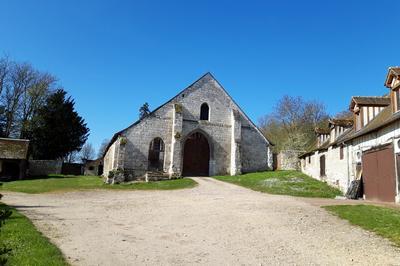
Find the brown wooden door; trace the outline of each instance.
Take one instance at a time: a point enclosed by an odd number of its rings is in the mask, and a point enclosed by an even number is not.
[[[199,133],[193,133],[185,142],[184,147],[183,170],[183,176],[209,176],[209,169],[210,151],[209,144],[207,140],[203,134]]]
[[[372,200],[390,202],[394,202],[396,193],[395,164],[393,147],[390,146],[379,150],[370,151],[363,154],[362,159],[362,163],[364,191],[367,200]]]

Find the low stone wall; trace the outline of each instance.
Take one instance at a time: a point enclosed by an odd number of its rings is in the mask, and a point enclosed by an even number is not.
[[[65,163],[60,160],[29,160],[28,171],[28,175],[33,176],[43,176],[53,174],[76,175],[83,175],[83,165],[76,163]]]
[[[31,176],[47,175],[52,174],[61,174],[63,162],[62,161],[54,160],[29,160],[28,173]]]
[[[299,170],[301,169],[300,160],[298,157],[303,153],[304,153],[304,151],[290,150],[285,150],[280,152],[277,156],[277,170]]]

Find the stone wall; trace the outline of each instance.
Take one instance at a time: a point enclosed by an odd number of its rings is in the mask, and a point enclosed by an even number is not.
[[[248,172],[252,172],[266,170],[272,170],[272,163],[268,158],[273,155],[269,153],[269,148],[263,137],[252,127],[247,126],[243,127],[242,125],[241,151],[242,171],[244,173]]]
[[[299,157],[305,151],[287,150],[283,150],[278,154],[277,159],[278,160],[277,165],[277,170],[301,170],[300,160]]]
[[[161,138],[165,144],[163,171],[173,175],[181,176],[184,141],[194,132],[200,132],[207,137],[210,147],[210,160],[209,175],[237,174],[241,169],[246,172],[272,169],[271,155],[268,142],[214,79],[210,75],[206,75],[167,103],[159,108],[149,116],[122,131],[121,135],[108,150],[104,159],[104,176],[108,176],[109,170],[120,168],[130,173],[131,178],[140,177],[148,170],[148,154],[151,141],[156,138]],[[209,121],[200,120],[200,106],[205,102],[209,107]],[[236,124],[232,119],[233,109],[236,113]],[[236,161],[233,172],[231,162],[235,157]],[[125,145],[120,145],[120,138],[125,138]],[[233,132],[232,123],[239,125]],[[234,157],[231,152],[235,150]]]
[[[171,153],[172,131],[172,117],[173,105],[169,105],[165,106],[160,110],[149,117],[145,118],[142,122],[127,130],[124,134],[127,141],[125,147],[125,151],[123,155],[123,168],[131,172],[135,176],[142,176],[148,168],[148,158],[150,143],[156,138],[161,138],[164,144],[164,161],[163,170],[167,172],[171,161],[170,157]]]
[[[36,176],[54,174],[61,174],[63,162],[60,160],[29,160],[28,173],[31,176]]]

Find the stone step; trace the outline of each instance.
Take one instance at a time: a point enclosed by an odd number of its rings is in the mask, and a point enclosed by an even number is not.
[[[166,180],[170,179],[170,177],[168,173],[162,172],[147,172],[146,176],[147,176],[146,182],[147,181],[153,181]]]

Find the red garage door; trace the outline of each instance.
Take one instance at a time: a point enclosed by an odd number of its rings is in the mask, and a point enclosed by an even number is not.
[[[395,168],[394,152],[392,146],[389,146],[378,150],[372,150],[364,153],[362,157],[363,180],[364,182],[364,192],[367,200],[373,200],[389,202],[395,202],[396,187]]]

